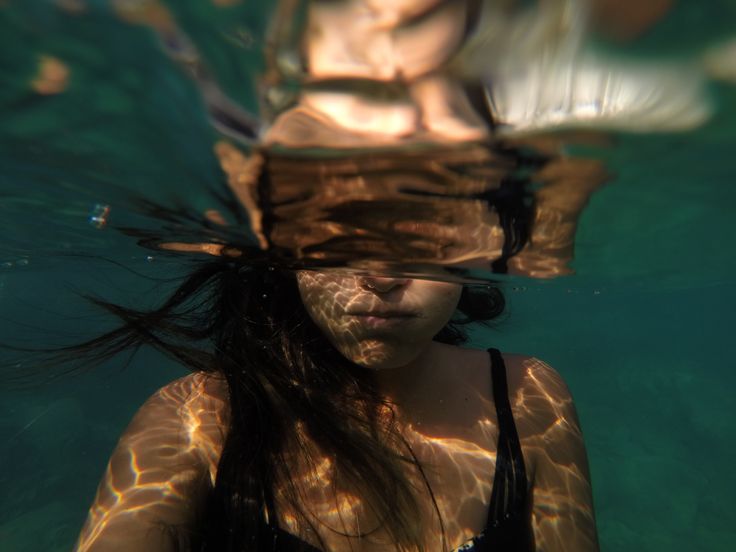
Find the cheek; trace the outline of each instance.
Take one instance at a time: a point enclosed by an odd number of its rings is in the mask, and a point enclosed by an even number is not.
[[[331,300],[332,295],[325,293],[330,283],[323,274],[317,274],[306,272],[299,272],[297,276],[298,289],[304,306],[306,310],[312,319],[319,324],[319,321],[327,318],[328,313],[334,310],[335,306]]]
[[[422,295],[425,300],[425,315],[437,334],[450,320],[456,309],[462,292],[462,286],[456,284],[452,284],[439,282],[428,282],[423,286]]]
[[[309,316],[322,331],[331,339],[340,333],[341,314],[350,298],[354,286],[346,279],[323,273],[301,272],[297,274],[297,282],[300,295],[305,308]]]
[[[322,273],[301,272],[297,274],[298,289],[307,314],[331,344],[346,358],[357,364],[363,364],[365,359],[371,356],[370,350],[376,346],[364,342],[341,315],[350,299],[354,295],[356,287],[353,279],[339,277]]]

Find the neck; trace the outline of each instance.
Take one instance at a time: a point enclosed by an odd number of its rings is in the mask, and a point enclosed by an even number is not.
[[[403,410],[409,408],[416,398],[421,395],[423,390],[435,379],[438,371],[445,363],[450,346],[432,341],[411,362],[396,368],[379,370],[376,377],[379,387],[384,395]]]

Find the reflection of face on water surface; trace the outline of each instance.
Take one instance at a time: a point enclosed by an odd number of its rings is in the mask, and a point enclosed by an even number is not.
[[[246,263],[267,257],[272,264],[306,268],[341,267],[357,268],[365,260],[388,263],[416,274],[432,274],[432,266],[466,268],[544,278],[570,273],[577,222],[589,199],[608,175],[599,160],[557,156],[561,139],[552,136],[546,140],[405,150],[337,152],[328,150],[310,156],[278,151],[264,151],[248,154],[225,140],[214,146],[231,195],[227,211],[208,210],[200,217],[213,241],[195,244],[200,233],[157,235],[131,230],[132,234],[144,237],[146,245],[171,251],[195,252],[238,257]],[[193,218],[160,209],[161,214],[189,225]],[[246,214],[252,237],[249,241],[242,226],[231,222],[244,219]],[[541,154],[530,153],[529,148],[540,149]],[[575,140],[584,141],[591,137],[577,136]]]

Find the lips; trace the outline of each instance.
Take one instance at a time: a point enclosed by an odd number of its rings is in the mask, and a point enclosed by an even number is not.
[[[345,313],[351,316],[360,317],[383,318],[387,319],[398,318],[414,318],[419,315],[417,312],[409,310],[389,309],[368,309],[366,310],[350,310]]]
[[[417,315],[413,313],[403,312],[366,312],[362,313],[355,313],[351,316],[363,317],[382,318],[388,319],[395,318],[413,318],[417,316]]]
[[[379,313],[371,313],[355,314],[351,315],[352,319],[361,327],[375,331],[393,331],[404,326],[411,320],[418,317],[413,314],[408,314],[404,312],[383,312]]]
[[[406,310],[386,309],[370,309],[368,310],[360,310],[347,313],[359,326],[372,331],[395,331],[412,320],[418,318],[418,313]]]

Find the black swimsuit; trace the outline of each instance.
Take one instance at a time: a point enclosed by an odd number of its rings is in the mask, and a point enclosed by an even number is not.
[[[482,532],[458,548],[454,552],[530,552],[534,550],[530,505],[528,498],[528,485],[521,447],[511,409],[508,393],[505,364],[499,350],[489,349],[491,361],[492,389],[499,427],[496,466],[486,525]],[[278,527],[269,525],[267,530],[272,536],[272,552],[320,552],[319,549]]]

